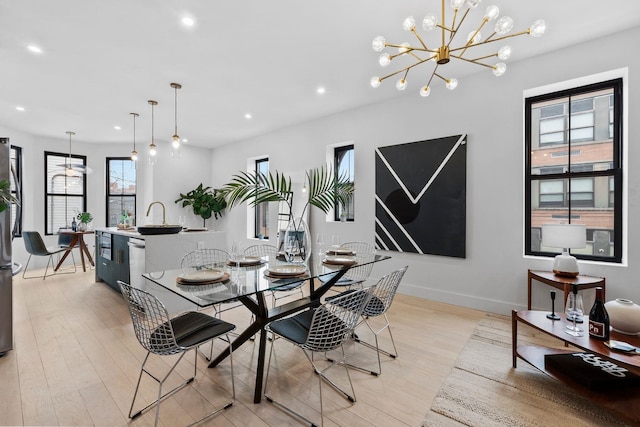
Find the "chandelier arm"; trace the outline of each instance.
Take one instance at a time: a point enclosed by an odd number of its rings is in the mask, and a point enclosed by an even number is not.
[[[438,74],[434,71],[433,75],[434,75],[439,78],[446,82],[448,82],[448,79],[447,79],[442,76]]]
[[[410,69],[427,61],[431,59],[432,58],[427,58],[429,59],[422,59],[415,63],[411,65],[399,70],[387,75],[383,77],[380,77],[379,80],[382,81],[388,78],[396,75],[406,71],[405,78]]]
[[[411,30],[418,40],[425,50],[428,50],[428,48],[427,46],[419,35],[415,29],[415,27],[412,27]]]
[[[436,74],[436,72],[438,68],[439,64],[436,64],[436,65],[427,83],[426,87],[429,87],[433,78]]]
[[[521,35],[530,34],[530,28],[525,29],[527,30],[520,31],[520,32],[502,36],[494,39],[490,38],[497,33],[494,33],[487,38],[483,43],[489,43],[519,36]]]
[[[488,19],[484,18],[481,23],[478,27],[474,32],[465,45],[461,54],[462,57],[468,48],[473,45],[473,40],[476,36],[481,30],[488,21]]]
[[[467,16],[471,8],[467,8],[465,12],[457,26],[458,27],[451,27],[450,32],[451,32],[449,41],[446,46],[450,46],[450,45]]]
[[[401,45],[388,43],[384,45],[386,47],[407,49],[407,51],[411,50],[424,51],[429,51],[431,50],[420,47],[414,47],[410,46],[408,47]],[[391,55],[394,56],[399,56],[397,55]]]
[[[482,57],[474,59],[468,59],[461,56],[455,55],[451,55],[452,57],[471,63],[483,66],[494,69],[494,66],[492,65],[485,64],[481,62],[478,62],[479,60],[484,59],[488,57],[496,56],[498,54],[493,54],[495,55],[489,55],[485,57]]]

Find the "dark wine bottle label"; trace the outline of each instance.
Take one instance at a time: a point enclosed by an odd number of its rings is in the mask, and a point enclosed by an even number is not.
[[[605,328],[606,327],[605,323],[598,322],[590,320],[589,323],[589,335],[596,338],[600,338],[605,339],[607,336]]]

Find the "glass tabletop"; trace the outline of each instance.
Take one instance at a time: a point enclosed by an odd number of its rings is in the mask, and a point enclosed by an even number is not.
[[[192,270],[177,269],[157,272],[144,273],[143,277],[200,307],[206,307],[266,291],[275,290],[280,287],[315,279],[326,282],[341,269],[348,269],[354,266],[362,266],[389,258],[382,255],[355,257],[357,262],[353,264],[349,263],[345,265],[340,264],[326,263],[324,258],[319,256],[312,256],[307,263],[286,263],[277,259],[270,262],[268,257],[261,258],[257,263],[242,261],[204,269],[215,272],[212,274],[202,273],[201,278]]]

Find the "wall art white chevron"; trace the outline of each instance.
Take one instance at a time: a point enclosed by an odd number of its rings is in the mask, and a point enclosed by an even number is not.
[[[376,148],[376,195],[375,200],[376,218],[375,229],[376,245],[378,249],[403,252],[411,252],[464,258],[466,246],[466,150],[467,134]]]

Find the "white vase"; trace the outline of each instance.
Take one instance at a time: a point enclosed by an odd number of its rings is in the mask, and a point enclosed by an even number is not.
[[[609,301],[605,303],[605,307],[609,315],[611,327],[616,331],[624,334],[633,335],[638,335],[640,332],[640,306],[636,304],[632,301],[627,299],[618,298],[618,299]]]
[[[288,261],[297,262],[306,262],[309,258],[311,254],[310,233],[308,226],[302,218],[292,218],[289,223],[285,232],[284,239],[285,252],[291,252],[291,259]]]

